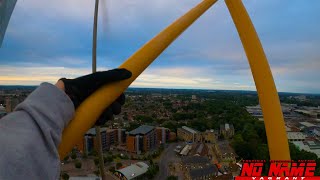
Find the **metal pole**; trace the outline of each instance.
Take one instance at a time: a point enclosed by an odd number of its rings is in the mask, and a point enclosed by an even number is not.
[[[269,65],[267,59],[260,41],[254,27],[246,10],[241,0],[224,0],[229,10],[235,25],[237,29],[244,48],[249,62],[258,93],[260,104],[262,109],[268,142],[269,151],[271,160],[290,160],[290,154],[282,111],[277,91]]]
[[[62,136],[62,140],[59,149],[60,158],[64,158],[67,153],[71,150],[75,142],[80,139],[95,122],[103,111],[107,107],[118,98],[132,82],[155,60],[167,47],[207,10],[218,0],[203,0],[203,1],[169,26],[146,44],[122,64],[119,68],[125,68],[132,72],[132,78],[119,82],[117,82],[106,85],[98,90],[84,101],[78,108],[75,114],[75,117],[65,129]]]
[[[93,36],[92,55],[92,71],[93,73],[96,72],[96,64],[97,42],[97,32],[98,18],[99,0],[95,0],[94,20],[93,27]],[[101,144],[101,130],[99,126],[95,126],[96,136],[97,148],[98,152],[99,164],[99,169],[102,180],[105,180],[104,164],[102,148]]]

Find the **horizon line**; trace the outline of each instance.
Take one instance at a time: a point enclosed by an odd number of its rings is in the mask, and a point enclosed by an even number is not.
[[[171,87],[173,88],[165,87],[130,87],[130,85],[128,88],[146,89],[162,89],[171,90],[169,89],[176,90],[193,90],[216,91],[245,91],[258,93],[257,92],[256,90],[245,90],[237,89],[217,89],[195,88],[177,88]],[[278,94],[281,93],[297,94],[312,95],[320,95],[320,93],[301,92],[292,92],[278,91]],[[21,86],[19,87],[37,87],[40,85],[0,85],[0,87]]]

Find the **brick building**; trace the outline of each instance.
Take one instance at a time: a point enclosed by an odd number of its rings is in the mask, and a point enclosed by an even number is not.
[[[168,128],[160,127],[156,127],[157,141],[157,143],[158,145],[168,143],[168,142],[170,139],[170,130]]]
[[[146,125],[141,125],[141,126],[131,131],[127,134],[127,140],[126,144],[127,146],[127,150],[130,152],[139,154],[143,152],[146,152],[153,149],[157,147],[157,132],[155,127]]]
[[[124,144],[126,141],[125,129],[115,129],[101,128],[101,142],[102,150],[104,151],[108,151],[112,145]],[[78,144],[77,142],[76,148],[81,152],[89,153],[93,151],[93,150],[97,150],[96,135],[96,133],[95,128],[91,128],[85,135],[83,139]]]

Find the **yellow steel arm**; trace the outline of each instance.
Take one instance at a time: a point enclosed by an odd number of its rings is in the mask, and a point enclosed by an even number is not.
[[[61,143],[59,147],[59,151],[60,159],[62,159],[69,153],[76,143],[82,138],[89,128],[93,126],[96,120],[106,107],[107,107],[123,92],[168,46],[185,30],[198,18],[218,0],[203,0],[203,1],[180,18],[147,43],[119,67],[125,68],[131,71],[133,75],[130,79],[123,81],[107,85],[100,89],[84,101],[78,108],[74,118],[64,130]]]
[[[251,69],[256,86],[259,98],[260,104],[262,109],[268,142],[269,151],[270,155],[270,159],[275,160],[290,160],[290,154],[289,149],[283,116],[278,95],[271,71],[268,62],[261,44],[257,34],[246,10],[244,6],[240,0],[225,0],[227,6],[229,10],[239,34],[241,40],[247,56]]]

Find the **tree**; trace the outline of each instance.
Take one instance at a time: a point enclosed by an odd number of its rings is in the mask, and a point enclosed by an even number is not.
[[[61,178],[64,180],[68,180],[69,179],[69,175],[65,172],[64,171],[61,175]]]
[[[89,152],[89,156],[97,156],[97,151],[95,150],[91,150],[93,151]]]
[[[75,168],[80,169],[82,167],[82,163],[79,161],[75,161],[75,162],[74,166],[75,164]]]
[[[115,167],[113,166],[112,165],[109,169],[110,172],[115,173]]]
[[[178,180],[178,177],[176,176],[170,175],[172,176],[168,176],[167,179],[168,180]]]
[[[66,156],[64,159],[64,161],[68,161],[69,160],[69,156]]]
[[[71,157],[74,161],[77,157],[76,152],[73,151],[71,154]]]
[[[118,162],[117,164],[116,162],[116,169],[118,169],[122,167],[122,163]]]
[[[159,166],[156,164],[152,164],[154,165],[151,165],[146,173],[147,174],[145,174],[148,179],[153,179],[153,177],[157,174],[159,170]]]
[[[87,159],[88,155],[87,157],[87,153],[83,153],[82,157],[83,159]]]
[[[99,164],[99,158],[95,158],[94,161],[94,163],[97,167]]]

